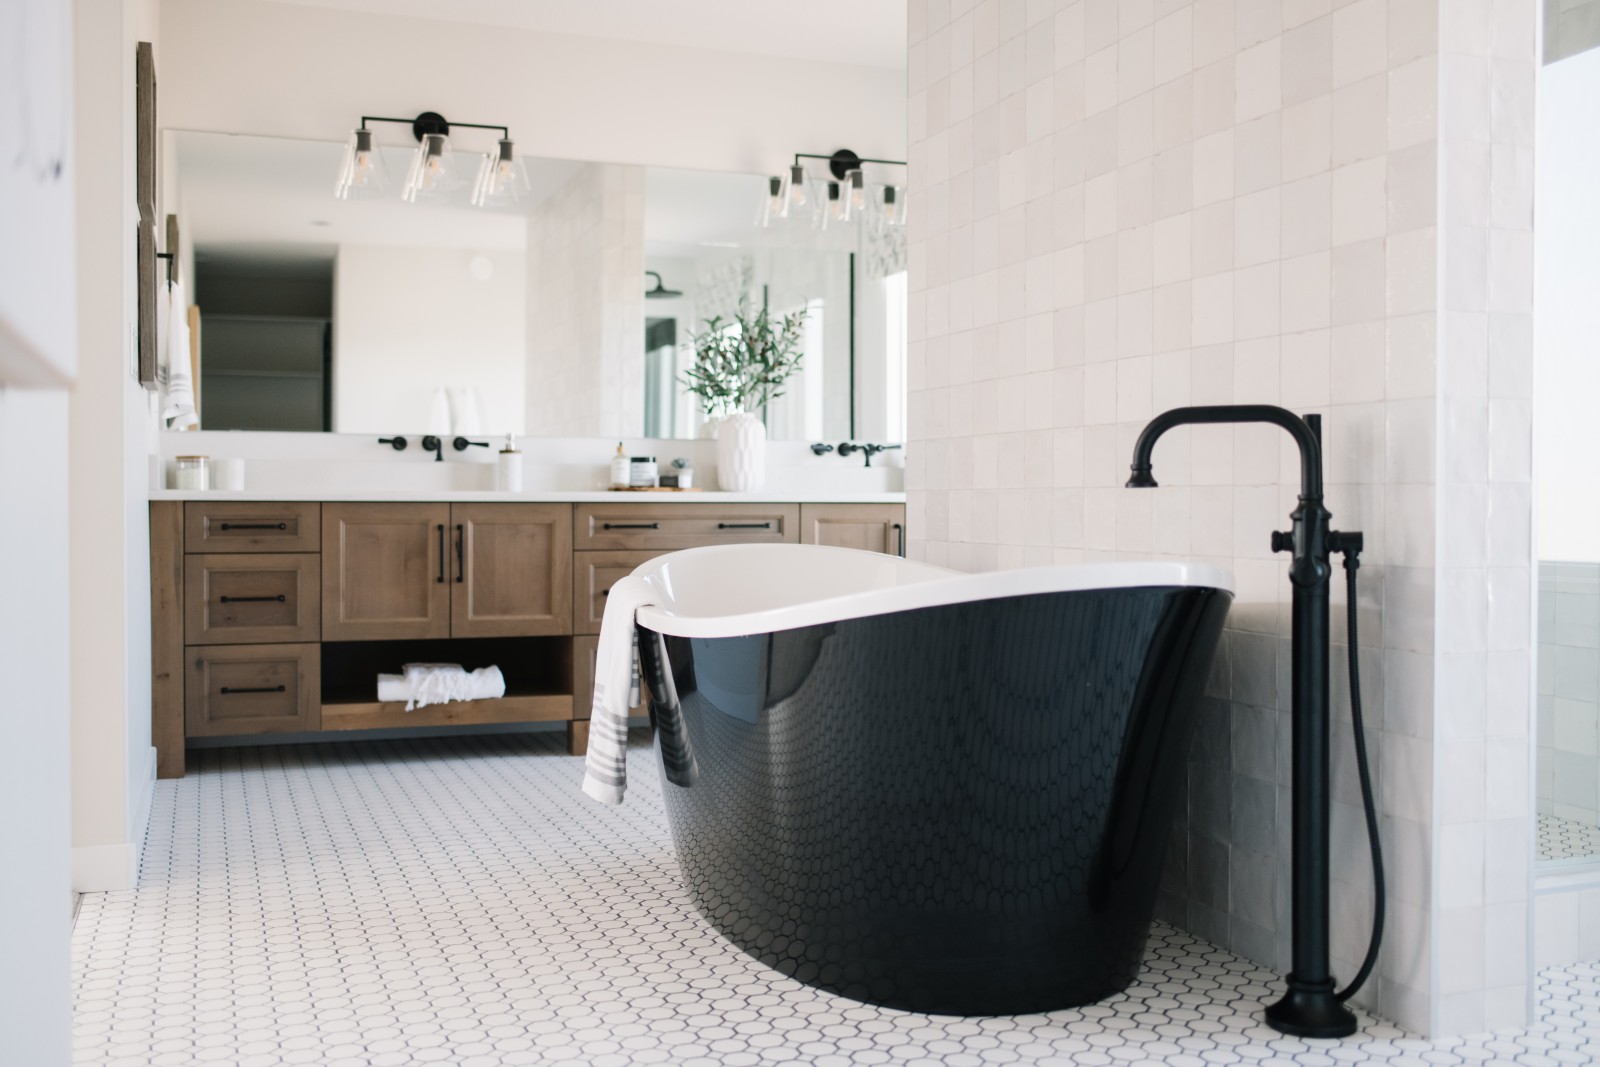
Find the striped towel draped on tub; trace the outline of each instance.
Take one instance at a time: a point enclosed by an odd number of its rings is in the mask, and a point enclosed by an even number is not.
[[[596,658],[588,751],[582,788],[586,794],[606,804],[621,804],[626,786],[626,759],[628,718],[636,636],[635,615],[638,609],[654,602],[653,591],[646,579],[630,575],[615,583],[607,594]]]

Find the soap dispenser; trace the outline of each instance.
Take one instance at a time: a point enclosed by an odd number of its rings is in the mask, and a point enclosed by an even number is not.
[[[496,487],[498,491],[509,492],[520,492],[522,488],[522,455],[516,447],[513,433],[506,433],[504,445],[497,458],[496,479]]]
[[[630,487],[631,477],[631,459],[625,454],[623,444],[619,441],[615,455],[611,461],[610,484],[611,489],[626,489]]]

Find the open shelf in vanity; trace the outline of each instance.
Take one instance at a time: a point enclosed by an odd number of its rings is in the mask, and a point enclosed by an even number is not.
[[[665,552],[704,545],[757,542],[818,543],[904,554],[904,506],[897,503],[725,503],[709,493],[692,503],[661,503],[629,496],[600,503],[521,500],[331,502],[226,500],[201,496],[151,502],[153,729],[160,778],[182,776],[187,738],[237,738],[242,743],[278,734],[328,733],[334,737],[371,729],[563,722],[573,754],[586,750],[595,647],[606,591],[635,566]],[[398,673],[408,662],[457,663],[468,669],[498,665],[508,684],[503,698],[454,702],[406,711],[404,703],[377,700],[377,675]]]

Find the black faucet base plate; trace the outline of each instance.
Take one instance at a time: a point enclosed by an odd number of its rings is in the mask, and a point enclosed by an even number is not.
[[[1318,1038],[1340,1038],[1352,1035],[1357,1029],[1357,1017],[1336,998],[1332,980],[1313,984],[1301,982],[1290,976],[1289,989],[1282,998],[1265,1009],[1265,1022],[1274,1029],[1290,1036]]]

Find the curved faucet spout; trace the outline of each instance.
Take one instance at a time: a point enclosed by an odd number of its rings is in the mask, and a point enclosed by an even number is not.
[[[1301,497],[1320,500],[1323,491],[1320,443],[1317,431],[1308,421],[1281,407],[1270,405],[1215,405],[1174,408],[1158,415],[1146,425],[1136,443],[1127,488],[1152,488],[1158,486],[1152,474],[1152,454],[1155,443],[1166,431],[1180,425],[1261,422],[1279,426],[1293,437],[1299,449],[1301,465]]]

